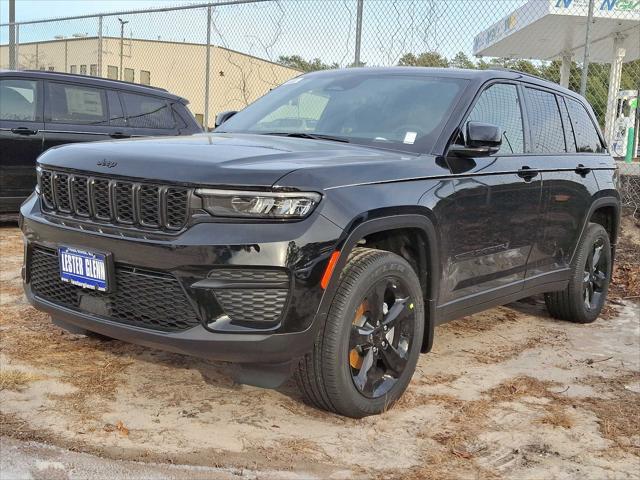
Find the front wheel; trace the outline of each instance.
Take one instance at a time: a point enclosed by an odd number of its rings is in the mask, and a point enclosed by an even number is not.
[[[351,254],[343,272],[326,321],[320,330],[315,341],[313,351],[301,360],[296,373],[296,380],[307,402],[320,408],[351,417],[359,418],[385,411],[401,396],[413,375],[420,351],[424,329],[424,307],[420,283],[410,264],[400,256],[390,252],[356,247]]]
[[[600,313],[605,301],[611,277],[612,267],[612,260],[610,243],[607,231],[599,224],[589,223],[577,251],[572,267],[571,277],[568,285],[565,290],[558,292],[545,293],[545,301],[549,313],[556,318],[582,324],[594,322]]]

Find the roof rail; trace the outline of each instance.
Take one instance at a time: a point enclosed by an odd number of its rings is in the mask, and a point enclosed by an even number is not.
[[[494,70],[501,71],[507,71],[513,73],[538,79],[547,82],[555,83],[547,79],[540,76],[525,72],[511,68],[504,67],[500,66],[492,66],[489,68]]]
[[[167,90],[161,87],[154,86],[141,84],[120,80],[113,79],[94,76],[55,71],[47,71],[32,69],[26,69],[20,71],[35,73],[41,73],[58,75],[69,76],[78,78],[95,79],[127,85],[131,85],[133,86],[152,89],[165,92],[169,92]]]

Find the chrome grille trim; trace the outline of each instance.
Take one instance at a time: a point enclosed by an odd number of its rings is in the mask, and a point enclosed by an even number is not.
[[[185,227],[189,214],[189,200],[192,190],[185,187],[160,185],[143,182],[135,182],[92,175],[61,172],[38,167],[38,192],[44,211],[51,214],[87,220],[95,220],[117,226],[132,227],[140,227],[158,230],[178,231]]]

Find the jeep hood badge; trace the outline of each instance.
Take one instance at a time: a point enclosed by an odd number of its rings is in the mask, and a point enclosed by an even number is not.
[[[117,166],[117,162],[113,161],[110,161],[106,159],[103,159],[97,163],[97,166],[105,167],[110,168]]]

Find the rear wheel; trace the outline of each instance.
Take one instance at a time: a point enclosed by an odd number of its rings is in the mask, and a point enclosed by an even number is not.
[[[422,292],[418,278],[408,262],[396,254],[379,250],[358,248],[353,251],[343,272],[326,321],[318,333],[313,351],[301,360],[296,375],[297,382],[306,400],[315,406],[344,415],[357,418],[382,412],[390,407],[404,392],[414,372],[421,346],[424,329],[424,313]]]
[[[612,267],[610,242],[608,234],[602,225],[590,223],[587,227],[572,266],[572,274],[568,285],[564,291],[545,293],[545,301],[549,312],[553,317],[577,323],[591,323],[598,317],[604,304],[610,283]]]

